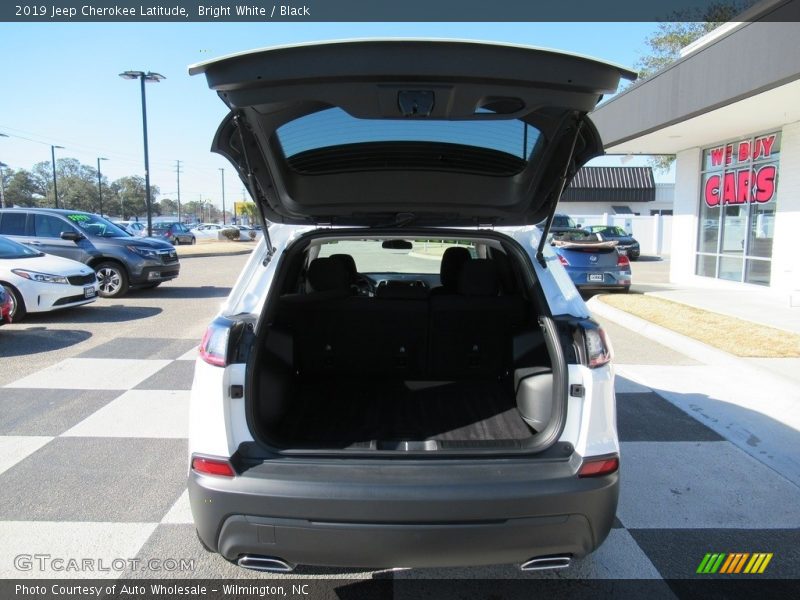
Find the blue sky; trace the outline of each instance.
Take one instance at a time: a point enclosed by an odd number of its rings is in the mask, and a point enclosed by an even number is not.
[[[65,146],[56,157],[74,157],[86,164],[95,165],[98,155],[111,159],[102,164],[102,173],[112,179],[131,174],[143,174],[141,110],[138,82],[123,80],[116,75],[125,70],[149,70],[163,74],[167,80],[147,86],[147,96],[151,181],[160,187],[163,196],[176,196],[175,159],[182,160],[181,197],[184,202],[202,198],[221,205],[220,167],[225,168],[227,202],[242,198],[242,185],[225,159],[209,152],[210,140],[227,109],[200,76],[188,77],[187,65],[235,52],[276,45],[318,40],[369,37],[425,37],[475,39],[535,45],[579,53],[630,66],[646,51],[645,38],[656,29],[656,23],[310,23],[191,23],[182,24],[60,23],[33,24],[4,23],[0,25],[3,91],[0,95],[0,132],[12,137],[0,138],[0,160],[13,168],[30,168],[35,162],[50,161],[50,143]],[[643,164],[639,158],[627,164]]]

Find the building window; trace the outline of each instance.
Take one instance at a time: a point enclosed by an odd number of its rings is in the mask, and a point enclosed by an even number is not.
[[[772,133],[739,140],[704,150],[701,179],[702,184],[700,201],[696,269],[697,275],[764,285],[770,285],[772,246],[777,196],[780,144],[780,133]]]

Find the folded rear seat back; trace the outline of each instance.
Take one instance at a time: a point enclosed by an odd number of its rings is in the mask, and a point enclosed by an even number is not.
[[[500,377],[513,368],[512,347],[512,337],[514,330],[524,322],[525,312],[524,300],[520,294],[500,295],[500,280],[495,262],[488,259],[472,259],[462,265],[459,280],[458,294],[433,296],[430,300],[430,377],[435,378],[461,379],[481,377]]]

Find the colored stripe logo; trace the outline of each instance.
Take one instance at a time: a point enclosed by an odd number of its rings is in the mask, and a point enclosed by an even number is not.
[[[695,573],[702,574],[759,574],[764,573],[773,556],[773,553],[706,553]]]

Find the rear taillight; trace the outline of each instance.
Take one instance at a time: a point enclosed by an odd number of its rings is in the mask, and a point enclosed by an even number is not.
[[[630,261],[627,255],[621,254],[618,257],[617,262],[617,266],[624,267],[630,267]]]
[[[601,327],[584,327],[583,330],[587,360],[587,367],[594,368],[600,367],[610,362],[613,357],[613,349],[606,333]]]
[[[202,340],[199,351],[199,355],[201,359],[211,365],[225,367],[228,363],[228,350],[230,333],[233,323],[225,319],[219,318],[210,324],[205,333]]]
[[[569,263],[566,258],[561,255],[558,255],[559,260],[561,264],[561,265],[566,267],[569,266]]]
[[[619,458],[615,456],[596,459],[589,459],[584,461],[578,472],[578,477],[584,478],[587,477],[596,477],[606,475],[615,472],[619,469]]]
[[[194,456],[191,465],[193,470],[204,474],[228,477],[235,477],[235,472],[228,459],[202,457]]]

